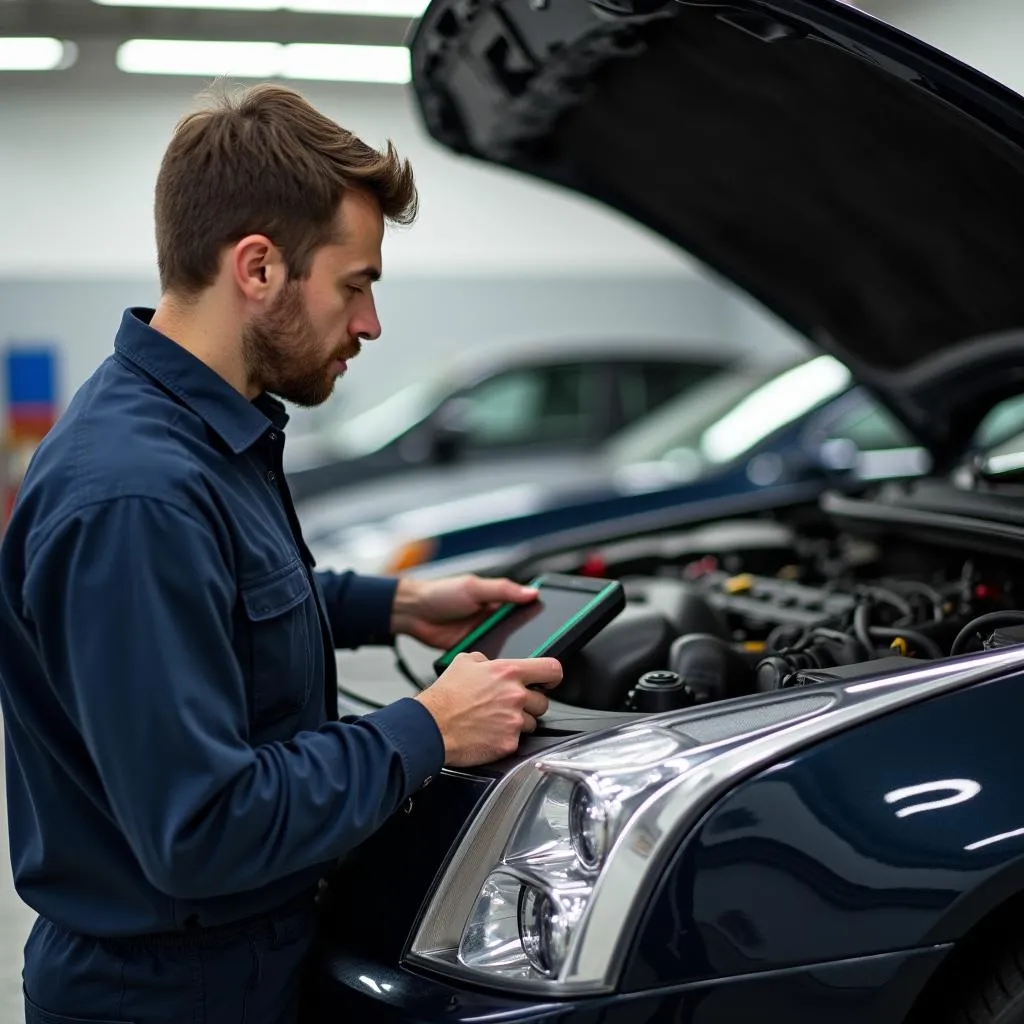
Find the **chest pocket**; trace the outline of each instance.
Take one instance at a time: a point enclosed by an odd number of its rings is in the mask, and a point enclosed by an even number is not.
[[[299,712],[309,699],[313,677],[316,610],[307,574],[301,564],[293,563],[283,569],[241,587],[241,599],[246,621],[251,714],[253,723],[268,723]]]

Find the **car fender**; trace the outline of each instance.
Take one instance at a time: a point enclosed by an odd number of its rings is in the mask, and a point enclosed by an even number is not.
[[[1024,809],[1019,798],[1019,781],[1024,773],[1024,748],[1018,736],[1024,678],[1018,673],[907,706],[798,751],[737,785],[711,808],[681,844],[669,868],[654,887],[624,968],[621,987],[632,990],[932,946],[958,940],[994,909],[1024,889]]]

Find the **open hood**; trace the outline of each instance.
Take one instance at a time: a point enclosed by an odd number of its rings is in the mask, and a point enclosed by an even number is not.
[[[928,446],[940,467],[960,457],[980,419],[998,400],[1024,391],[1024,98],[926,45],[848,6],[829,0],[741,0],[727,4],[705,0],[433,0],[412,42],[414,92],[430,134],[455,151],[526,172],[603,201],[664,235],[844,362]]]

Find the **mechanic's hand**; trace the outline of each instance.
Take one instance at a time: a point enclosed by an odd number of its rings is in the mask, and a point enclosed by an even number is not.
[[[539,717],[547,711],[549,700],[546,694],[530,687],[552,688],[562,681],[562,666],[552,658],[488,660],[483,654],[473,652],[458,655],[446,671],[426,690],[416,697],[434,717],[444,741],[446,764],[454,766],[474,766],[500,759],[516,751],[521,733],[535,731]]]
[[[392,633],[409,635],[434,648],[447,651],[505,602],[528,603],[536,599],[537,590],[520,585],[508,579],[492,579],[468,574],[437,580],[400,579],[392,609],[391,626]]]

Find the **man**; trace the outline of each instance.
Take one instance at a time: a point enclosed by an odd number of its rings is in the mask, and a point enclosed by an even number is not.
[[[540,688],[558,684],[561,668],[552,660],[490,662],[478,655],[463,656],[428,691],[357,720],[339,721],[333,648],[385,643],[401,632],[443,649],[502,601],[530,601],[536,594],[509,581],[460,578],[430,583],[314,573],[282,473],[283,407],[272,395],[304,405],[323,403],[365,340],[380,336],[371,285],[380,277],[384,222],[411,223],[417,202],[411,169],[393,151],[376,152],[286,89],[264,86],[183,119],[165,155],[156,186],[155,219],[162,294],[157,309],[126,311],[111,355],[77,394],[32,461],[0,551],[0,686],[6,723],[8,797],[12,858],[18,892],[40,914],[27,943],[24,979],[28,1022],[99,1021],[283,1024],[295,1019],[301,971],[311,944],[316,887],[338,857],[366,838],[445,765],[472,765],[508,754],[548,706]]]

